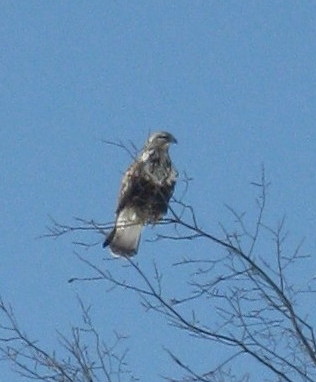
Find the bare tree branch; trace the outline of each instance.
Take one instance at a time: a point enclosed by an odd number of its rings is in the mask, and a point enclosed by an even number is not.
[[[153,263],[151,271],[145,271],[135,258],[114,259],[101,263],[95,259],[91,260],[76,251],[74,256],[86,266],[87,274],[70,278],[68,282],[104,282],[108,292],[114,293],[118,287],[136,294],[145,310],[159,314],[167,324],[205,345],[209,349],[223,348],[227,351],[220,361],[205,361],[203,372],[200,365],[194,365],[172,350],[166,349],[171,359],[184,375],[180,378],[165,376],[168,381],[241,382],[252,380],[247,366],[250,362],[269,375],[265,381],[282,382],[316,382],[316,346],[314,330],[310,320],[300,314],[297,299],[298,294],[314,292],[313,288],[297,288],[291,280],[289,270],[300,260],[308,260],[302,253],[302,240],[294,249],[287,246],[288,234],[285,229],[285,217],[275,228],[266,223],[268,186],[263,166],[259,181],[250,184],[256,187],[255,212],[250,222],[245,211],[237,212],[235,208],[226,205],[233,219],[234,229],[228,229],[226,224],[220,224],[223,237],[219,237],[200,225],[195,209],[185,199],[191,179],[185,174],[182,182],[183,190],[178,198],[173,198],[169,206],[169,217],[161,221],[160,225],[168,226],[171,232],[167,234],[158,233],[152,241],[194,241],[196,245],[195,253],[175,260],[171,266],[173,271],[179,272],[179,278],[186,280],[185,288],[177,294],[163,286],[163,275],[169,270],[161,271],[158,261]],[[0,350],[3,360],[11,362],[20,375],[51,382],[82,382],[135,380],[125,363],[125,354],[114,352],[121,336],[112,346],[105,346],[91,321],[89,310],[80,302],[84,325],[80,327],[74,327],[70,336],[59,335],[61,345],[69,357],[62,358],[45,351],[21,331],[10,308],[1,301],[0,308],[7,323],[0,326]],[[70,234],[80,236],[75,242],[85,249],[90,249],[102,241],[107,231],[113,227],[113,222],[105,224],[88,219],[75,218],[74,225],[62,224],[52,219],[44,237],[56,238]],[[131,149],[121,142],[104,141],[125,151],[134,159],[136,148],[130,143]],[[95,233],[101,240],[86,241],[86,234]],[[203,239],[207,253],[199,248],[197,239]],[[128,267],[130,277],[124,278],[121,267]],[[91,345],[97,358],[91,359]]]
[[[1,298],[0,303],[1,322],[0,327],[1,336],[0,341],[0,361],[5,361],[10,363],[11,365],[20,376],[33,380],[39,380],[47,382],[96,382],[100,381],[112,382],[133,381],[137,380],[128,368],[125,360],[126,356],[126,351],[119,353],[117,349],[124,338],[116,333],[114,342],[109,346],[101,340],[100,336],[93,324],[90,314],[89,309],[85,307],[81,300],[79,300],[82,312],[83,322],[83,326],[72,328],[70,337],[59,333],[59,339],[64,355],[59,356],[54,352],[50,353],[40,346],[37,341],[30,340],[28,336],[21,330],[12,310]]]

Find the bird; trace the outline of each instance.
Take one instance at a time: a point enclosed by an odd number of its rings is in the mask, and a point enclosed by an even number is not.
[[[110,250],[114,256],[130,257],[137,254],[142,230],[145,225],[158,223],[167,212],[170,199],[173,194],[178,174],[170,159],[169,152],[169,145],[178,142],[171,133],[164,131],[159,131],[151,134],[140,153],[129,167],[123,176],[120,189],[116,211],[116,217],[114,227],[107,236],[103,244],[103,248],[109,246]]]

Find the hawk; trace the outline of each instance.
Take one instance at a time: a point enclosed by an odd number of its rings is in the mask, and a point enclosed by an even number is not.
[[[167,212],[169,201],[173,193],[177,176],[177,172],[173,166],[168,153],[170,144],[177,142],[173,135],[163,131],[154,133],[150,136],[136,160],[132,163],[124,175],[122,181],[116,213],[116,219],[114,228],[108,235],[102,247],[109,246],[111,251],[114,255],[128,257],[137,254],[142,229],[145,224],[154,224],[160,220]]]

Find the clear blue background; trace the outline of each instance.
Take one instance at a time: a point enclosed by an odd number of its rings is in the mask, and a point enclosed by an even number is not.
[[[188,358],[204,371],[209,363],[205,354],[192,354],[193,342],[177,334],[173,337],[157,315],[144,312],[137,297],[126,291],[107,293],[105,284],[66,284],[69,277],[88,274],[87,269],[75,259],[70,237],[56,241],[34,239],[44,232],[50,214],[60,222],[71,223],[74,216],[105,222],[112,221],[121,175],[131,160],[122,150],[103,144],[102,140],[131,140],[140,148],[150,131],[167,130],[175,134],[179,144],[170,151],[180,175],[185,171],[192,179],[186,201],[194,206],[199,220],[211,233],[220,233],[218,222],[229,222],[225,203],[241,211],[255,209],[254,189],[249,182],[259,180],[262,162],[270,182],[267,222],[274,226],[286,213],[290,247],[305,236],[304,251],[313,255],[293,279],[299,285],[315,275],[316,181],[315,177],[316,155],[316,3],[312,1],[153,1],[149,0],[127,1],[3,1],[0,6],[0,182],[1,240],[0,293],[7,301],[11,302],[24,329],[47,349],[58,348],[55,329],[66,333],[71,325],[80,322],[80,312],[75,297],[78,292],[85,302],[92,304],[96,326],[110,340],[114,329],[131,336],[128,342],[130,366],[142,381],[158,380],[158,374],[176,374],[162,350],[163,344],[172,349],[186,348]],[[164,270],[168,294],[184,281],[173,278],[171,264],[198,247],[189,243],[171,242],[150,243],[143,240],[138,257],[141,266],[149,267],[153,259]],[[1,381],[17,382],[22,379],[1,363]],[[103,258],[111,256],[98,246],[87,254],[104,265]],[[145,231],[144,239],[151,238],[160,230],[156,227]],[[198,251],[208,251],[207,243],[199,243]],[[116,261],[115,265],[118,275],[122,265]]]

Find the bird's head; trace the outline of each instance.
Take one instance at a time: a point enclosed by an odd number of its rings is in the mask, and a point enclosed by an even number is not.
[[[174,136],[170,133],[169,132],[161,131],[162,132],[158,132],[151,134],[146,144],[147,148],[162,148],[167,149],[171,143],[177,143],[177,141]]]

